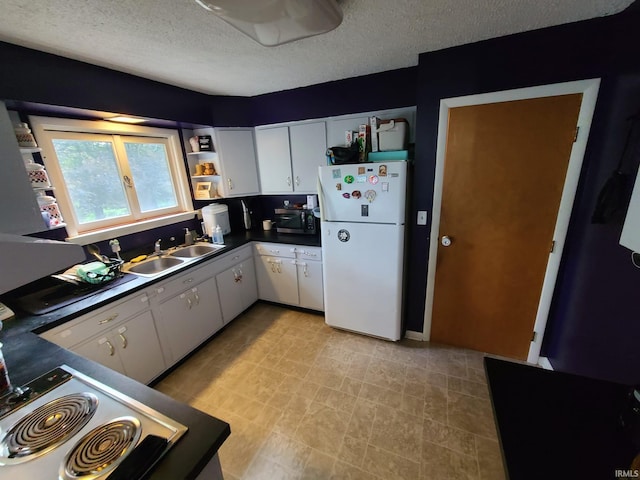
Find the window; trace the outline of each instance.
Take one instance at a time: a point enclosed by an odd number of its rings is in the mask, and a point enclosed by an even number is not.
[[[31,123],[37,139],[43,150],[43,157],[55,190],[71,239],[87,240],[87,243],[175,222],[184,219],[175,217],[184,214],[189,218],[193,218],[193,207],[190,197],[177,131],[119,124],[40,117],[31,117]]]

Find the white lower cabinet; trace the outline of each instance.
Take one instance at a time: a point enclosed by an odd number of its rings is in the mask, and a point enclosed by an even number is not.
[[[216,275],[216,280],[222,313],[223,321],[225,325],[236,317],[250,306],[257,300],[258,296],[256,280],[256,275],[253,258],[249,257],[243,261],[236,264],[230,268]]]
[[[303,307],[320,311],[324,311],[323,286],[323,271],[321,261],[303,260],[296,260],[299,296],[299,304]]]
[[[297,278],[297,269],[295,264],[295,260],[286,258],[266,256],[260,256],[257,260],[257,275],[259,294],[260,299],[281,303],[296,305],[299,303]]]
[[[143,383],[147,383],[163,372],[166,368],[156,333],[153,317],[151,311],[146,311],[97,337],[70,349],[76,353],[93,360]]]
[[[217,291],[215,278],[211,278],[191,287],[154,307],[156,315],[156,323],[165,359],[168,365],[172,365],[185,356],[219,330],[223,325]]]
[[[322,267],[321,249],[317,247],[308,247],[293,245],[262,243],[256,243],[256,263],[259,297],[261,299],[320,311],[324,310],[323,298]]]
[[[104,306],[43,333],[41,337],[141,382],[148,383],[183,358],[249,307],[259,298],[289,305],[295,305],[316,310],[323,310],[321,249],[317,248],[265,243],[256,251],[264,253],[254,258],[253,245],[246,245],[147,287],[143,290]]]
[[[43,333],[42,337],[54,343],[124,374],[143,383],[148,383],[163,372],[167,366],[164,361],[147,292],[143,291],[131,295],[123,299],[72,320],[62,325]]]

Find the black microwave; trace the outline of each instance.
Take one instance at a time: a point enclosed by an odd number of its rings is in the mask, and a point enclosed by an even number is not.
[[[318,230],[317,225],[317,220],[311,209],[295,209],[277,208],[275,211],[275,220],[277,232],[282,233],[305,234],[316,234]]]

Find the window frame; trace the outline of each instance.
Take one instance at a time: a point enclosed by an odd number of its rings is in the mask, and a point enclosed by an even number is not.
[[[50,117],[30,116],[29,120],[35,136],[42,151],[42,157],[53,185],[58,187],[54,192],[67,226],[68,241],[82,245],[172,224],[180,221],[192,219],[195,213],[178,130],[116,123],[97,120],[80,120]],[[125,192],[132,214],[126,217],[97,221],[90,224],[80,225],[77,221],[57,158],[53,143],[57,133],[68,134],[105,135],[115,137],[112,146],[115,154],[120,155],[120,148],[124,149],[127,136],[141,141],[145,138],[159,140],[165,147],[178,205],[167,209],[157,210],[149,214],[141,212],[136,198],[132,203],[130,192]],[[132,176],[124,170],[120,166],[121,160],[116,159],[120,174]]]

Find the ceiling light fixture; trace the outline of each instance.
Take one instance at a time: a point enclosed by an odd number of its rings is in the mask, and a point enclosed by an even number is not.
[[[134,117],[123,115],[118,115],[112,117],[104,118],[104,120],[120,123],[135,124],[142,123],[146,121],[146,119],[138,117]]]
[[[233,26],[264,46],[276,46],[303,38],[325,33],[334,29],[341,24],[343,16],[342,11],[335,0],[194,0],[201,6]]]

